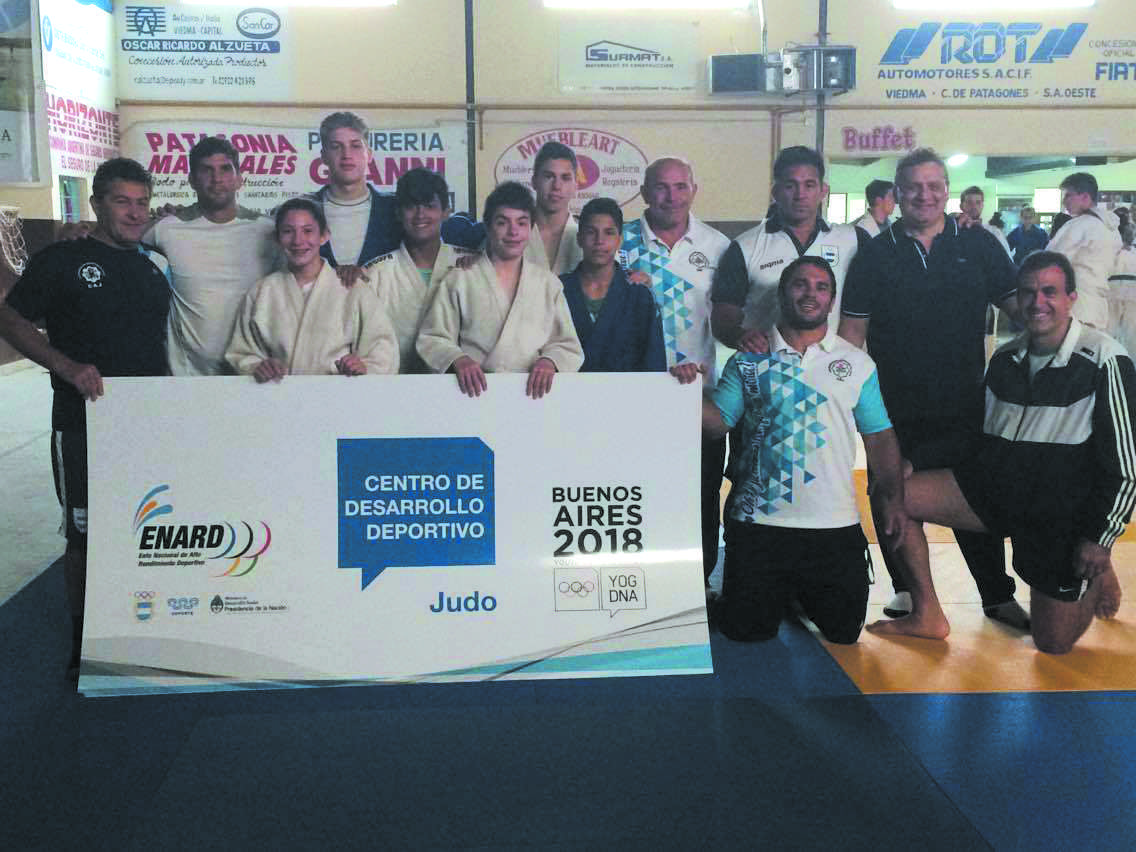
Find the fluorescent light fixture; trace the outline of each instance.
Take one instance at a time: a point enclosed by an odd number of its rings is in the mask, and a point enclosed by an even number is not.
[[[544,7],[552,9],[564,9],[573,10],[598,9],[610,11],[648,10],[646,11],[695,9],[702,10],[739,10],[749,7],[753,0],[544,0]]]
[[[894,8],[899,9],[925,11],[942,10],[955,12],[964,11],[987,11],[1008,10],[1035,11],[1043,9],[1063,9],[1092,7],[1097,0],[892,0]]]
[[[1037,211],[1051,213],[1056,213],[1062,211],[1062,191],[1058,188],[1035,188],[1032,201],[1032,205]]]
[[[960,153],[949,156],[946,162],[949,167],[956,167],[960,166],[968,161],[969,157],[966,153]]]

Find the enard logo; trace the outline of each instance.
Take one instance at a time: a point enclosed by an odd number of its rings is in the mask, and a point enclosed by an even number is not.
[[[271,544],[272,536],[270,527],[263,521],[254,522],[256,527],[243,519],[234,523],[227,520],[186,524],[151,523],[173,514],[173,506],[164,500],[170,486],[163,484],[149,490],[136,507],[133,519],[133,531],[136,535],[141,567],[177,567],[205,565],[206,561],[223,560],[220,572],[211,572],[212,577],[241,577],[250,574]]]

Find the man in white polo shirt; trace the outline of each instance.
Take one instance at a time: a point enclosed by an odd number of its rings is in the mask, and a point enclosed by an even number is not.
[[[779,309],[778,284],[782,272],[790,262],[806,254],[821,257],[833,267],[837,287],[833,301],[833,323],[838,322],[841,293],[846,272],[858,248],[857,230],[851,225],[828,225],[820,215],[820,209],[828,193],[823,158],[815,150],[802,146],[793,146],[780,152],[773,165],[774,180],[771,191],[774,204],[768,217],[733,241],[723,257],[712,290],[712,327],[718,340],[739,351],[754,352],[762,350],[766,338],[777,322]]]
[[[767,354],[737,353],[730,359],[712,396],[703,403],[703,431],[720,436],[737,427],[740,440],[731,452],[731,476],[734,486],[727,508],[725,583],[717,622],[725,636],[742,641],[772,639],[795,599],[829,642],[855,643],[865,621],[869,581],[867,543],[860,525],[853,478],[857,431],[861,432],[882,510],[881,543],[890,547],[899,544],[906,526],[901,458],[898,442],[884,406],[874,363],[866,353],[838,337],[827,319],[837,295],[833,268],[819,257],[805,256],[791,261],[782,271],[778,288],[780,309]]]
[[[681,157],[667,156],[652,162],[646,170],[641,193],[647,206],[642,217],[624,225],[620,260],[627,271],[645,273],[661,311],[668,366],[683,371],[704,371],[709,387],[715,384],[715,344],[710,328],[710,291],[714,272],[730,241],[723,234],[694,217],[690,212],[697,190],[692,166]],[[718,561],[719,498],[725,455],[725,438],[720,437],[702,442],[701,512],[704,574],[707,579]]]
[[[231,374],[224,357],[241,301],[251,285],[274,270],[278,256],[272,220],[237,204],[236,195],[243,182],[238,166],[238,153],[226,139],[207,136],[194,145],[189,154],[189,182],[197,195],[196,203],[154,222],[142,236],[142,243],[161,252],[168,261],[171,296],[167,341],[168,358],[172,374],[185,376]]]

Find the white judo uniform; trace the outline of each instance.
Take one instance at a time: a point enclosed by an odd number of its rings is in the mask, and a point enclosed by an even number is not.
[[[251,374],[262,360],[274,358],[286,364],[290,374],[305,375],[337,374],[335,362],[348,354],[355,354],[366,364],[368,373],[396,373],[399,365],[397,337],[374,292],[368,286],[343,287],[331,265],[325,262],[316,280],[306,294],[298,285],[294,276],[288,271],[275,272],[262,279],[252,287],[242,302],[233,335],[225,355],[227,361],[238,373]]]
[[[441,281],[447,272],[454,267],[457,258],[464,254],[470,254],[470,250],[443,243],[434,264],[429,283],[425,282],[404,244],[396,251],[380,257],[367,268],[376,290],[380,306],[392,324],[399,341],[399,373],[430,373],[429,369],[418,354],[415,346],[421,325]]]
[[[558,276],[573,271],[583,258],[583,253],[577,241],[578,223],[569,215],[559,244],[555,258],[549,259],[538,225],[534,222],[531,229],[530,238],[525,250],[525,259],[541,265],[549,269]]]
[[[1073,307],[1073,315],[1082,322],[1103,331],[1109,328],[1108,279],[1113,273],[1117,255],[1122,245],[1119,233],[1119,220],[1115,214],[1103,207],[1097,207],[1074,217],[1060,227],[1047,246],[1047,250],[1064,253],[1074,267],[1078,297]]]
[[[486,372],[527,372],[540,357],[551,359],[559,372],[577,372],[583,362],[583,354],[559,278],[546,268],[526,261],[511,306],[498,281],[496,271],[488,257],[482,255],[469,270],[453,269],[442,279],[422,325],[417,344],[418,353],[431,370],[442,374],[462,355],[467,355],[480,364]]]
[[[1123,344],[1130,354],[1136,350],[1136,248],[1125,246],[1118,252],[1114,269],[1109,281],[1108,299],[1110,311],[1109,335]]]

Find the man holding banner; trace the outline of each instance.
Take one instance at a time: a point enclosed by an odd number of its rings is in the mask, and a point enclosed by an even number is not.
[[[723,234],[696,218],[690,211],[698,189],[691,164],[678,156],[657,159],[646,168],[641,193],[647,206],[641,218],[624,224],[620,257],[630,281],[633,273],[644,274],[661,311],[668,366],[694,363],[704,372],[708,386],[715,385],[716,349],[710,326],[712,278],[730,242]],[[726,449],[725,437],[702,441],[701,508],[704,574],[707,581],[717,562],[720,515],[719,503]]]
[[[32,258],[21,278],[0,304],[0,335],[22,354],[49,370],[54,391],[52,414],[52,460],[58,496],[64,511],[63,531],[67,539],[64,568],[73,628],[72,653],[67,676],[77,679],[82,636],[87,557],[87,469],[85,400],[94,401],[103,394],[103,376],[159,376],[168,373],[165,341],[169,299],[167,282],[159,269],[138,248],[149,218],[152,177],[140,164],[124,157],[105,161],[94,174],[90,202],[98,221],[93,231],[85,238],[52,244]],[[49,337],[44,337],[31,320],[44,319]]]

